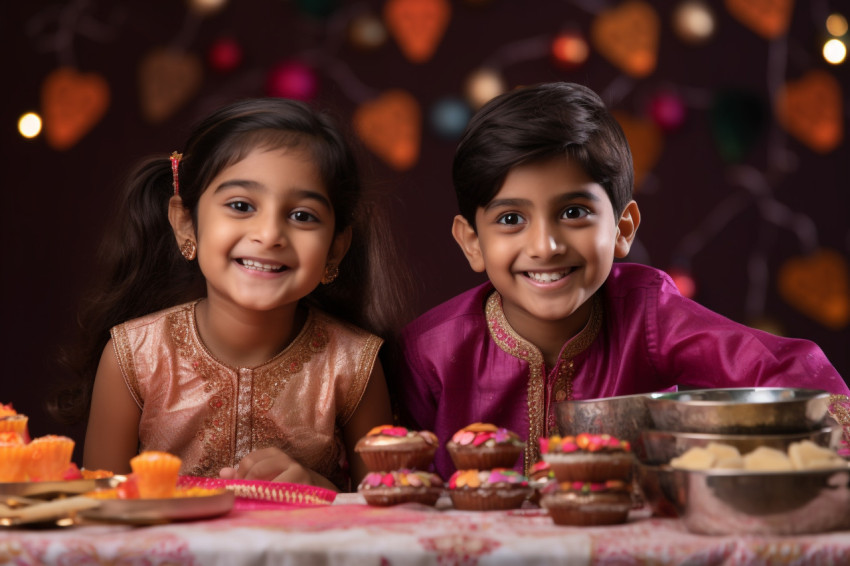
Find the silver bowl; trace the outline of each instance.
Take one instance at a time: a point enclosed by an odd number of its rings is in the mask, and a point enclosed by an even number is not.
[[[652,421],[646,405],[649,394],[638,394],[587,400],[566,401],[555,404],[556,420],[561,436],[576,435],[584,432],[594,434],[609,434],[623,440],[629,441],[639,458],[643,456],[641,452],[640,437],[642,431],[651,427]]]
[[[675,393],[657,393],[644,397],[646,406],[655,429],[679,432],[694,432],[724,434],[770,434],[799,432],[816,430],[824,426],[828,413],[830,394],[824,391],[808,389],[755,387],[757,388],[708,389],[682,391]]]
[[[664,464],[694,447],[703,447],[712,442],[735,446],[741,454],[749,453],[761,446],[765,446],[785,451],[791,443],[807,440],[834,450],[840,447],[844,429],[836,424],[813,431],[782,434],[716,434],[651,430],[644,430],[641,435],[642,447],[646,462]]]
[[[742,534],[763,535],[793,535],[850,529],[850,466],[835,469],[782,472],[746,472],[723,470],[693,471],[677,469],[663,473],[661,487],[669,499],[677,508],[680,516],[687,529],[694,533],[714,535]]]

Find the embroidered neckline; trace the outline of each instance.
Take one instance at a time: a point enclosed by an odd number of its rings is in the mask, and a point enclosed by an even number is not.
[[[518,334],[509,324],[503,310],[501,295],[494,289],[485,302],[485,315],[490,335],[499,347],[510,355],[528,362],[530,371],[527,394],[529,428],[524,460],[524,467],[527,475],[539,458],[539,447],[536,440],[547,434],[546,412],[545,408],[546,380],[545,363],[542,353],[538,347]],[[553,389],[553,399],[557,390],[565,392],[559,400],[572,400],[572,379],[575,371],[573,359],[588,348],[598,336],[603,320],[603,305],[598,293],[591,297],[591,312],[587,323],[583,329],[563,346],[558,358],[556,383]],[[554,413],[549,420],[554,421]]]

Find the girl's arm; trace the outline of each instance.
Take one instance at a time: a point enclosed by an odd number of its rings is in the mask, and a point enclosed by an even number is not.
[[[374,427],[382,425],[393,424],[392,409],[384,372],[379,360],[376,360],[370,378],[360,402],[357,408],[343,430],[343,436],[346,447],[352,484],[356,487],[368,471],[361,457],[354,450],[356,443]]]
[[[83,453],[83,464],[86,469],[99,469],[110,470],[121,475],[131,471],[129,460],[138,453],[138,431],[141,413],[125,382],[110,339],[104,349],[98,368],[95,379]]]

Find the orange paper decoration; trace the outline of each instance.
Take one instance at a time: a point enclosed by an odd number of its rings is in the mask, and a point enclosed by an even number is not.
[[[837,330],[845,328],[850,320],[850,269],[845,258],[836,251],[821,249],[807,257],[790,258],[781,266],[778,276],[778,290],[783,299],[796,309],[825,326]]]
[[[812,70],[797,81],[790,81],[783,86],[778,93],[776,103],[777,118],[784,129],[815,151],[825,153],[834,149],[841,143],[843,136],[843,108],[841,87],[838,81],[828,72],[821,70]]]
[[[165,49],[158,49],[149,53],[143,60],[139,69],[139,79],[141,106],[145,118],[154,123],[164,121],[172,115],[199,90],[202,80],[202,65],[199,59],[193,55]]]
[[[424,63],[432,57],[438,45],[442,38],[451,16],[451,6],[448,0],[387,0],[384,9],[384,18],[387,26],[407,59],[415,63]]]
[[[787,33],[793,9],[793,0],[725,0],[726,8],[733,17],[759,35],[767,39],[774,39]]]
[[[107,81],[101,76],[94,73],[80,73],[72,68],[62,67],[51,72],[42,83],[41,94],[45,133],[48,145],[57,150],[67,150],[73,146],[101,120],[110,103],[110,91]]]
[[[634,169],[635,189],[638,190],[648,172],[653,169],[661,155],[663,148],[663,133],[653,120],[633,117],[619,111],[613,111],[612,114],[618,122],[623,130],[631,149]]]
[[[647,76],[653,72],[656,66],[659,36],[659,19],[655,10],[650,4],[640,0],[628,0],[615,8],[602,11],[592,23],[591,37],[596,49],[613,64],[631,76],[638,78]]]
[[[418,159],[420,147],[421,125],[421,112],[419,104],[413,96],[403,90],[389,90],[376,99],[360,106],[354,113],[353,122],[355,130],[367,147],[395,169],[403,171],[413,166]]]

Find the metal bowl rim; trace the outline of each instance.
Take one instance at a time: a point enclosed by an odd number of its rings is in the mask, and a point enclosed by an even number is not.
[[[664,435],[668,435],[673,437],[697,440],[720,440],[733,438],[737,440],[778,439],[796,437],[805,438],[819,433],[828,434],[835,433],[836,430],[844,429],[841,425],[836,424],[834,425],[829,425],[819,428],[800,432],[752,434],[748,433],[739,434],[735,433],[706,433],[682,431],[672,431],[656,429],[646,429],[641,432],[641,438],[645,436],[658,438]]]
[[[650,409],[655,402],[668,402],[691,406],[711,407],[716,406],[727,406],[760,405],[764,406],[807,402],[831,397],[830,393],[823,390],[803,388],[773,387],[752,387],[748,388],[737,388],[697,389],[663,393],[652,393],[647,395],[647,405]],[[790,399],[774,399],[767,401],[724,399],[711,400],[699,399],[681,399],[681,396],[707,393],[726,392],[763,392],[779,391],[795,391],[795,397]]]

